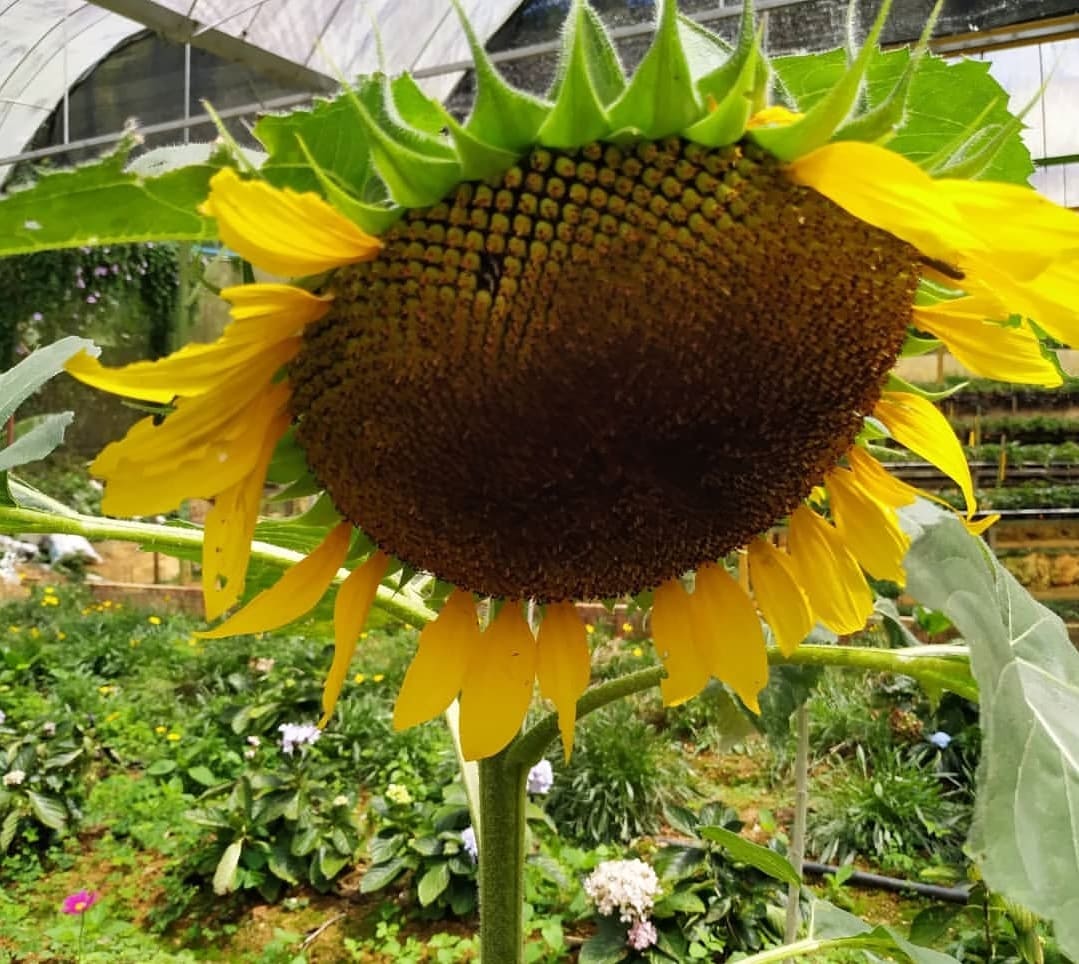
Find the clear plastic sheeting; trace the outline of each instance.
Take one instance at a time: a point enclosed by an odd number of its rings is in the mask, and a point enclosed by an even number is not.
[[[103,0],[99,5],[67,0],[0,0],[0,158],[20,153],[62,101],[65,93],[124,40],[150,28],[178,43],[188,42],[273,77],[280,84],[301,93],[331,90],[339,79],[380,70],[429,69],[469,59],[467,41],[449,0],[169,0]],[[481,39],[490,36],[516,8],[520,0],[462,0],[467,14]],[[461,75],[443,71],[424,78],[422,82],[430,94],[445,98]],[[176,118],[185,116],[184,90],[176,90]],[[0,165],[0,184],[8,171]]]

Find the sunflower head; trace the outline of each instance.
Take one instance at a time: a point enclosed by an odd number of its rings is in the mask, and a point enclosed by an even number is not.
[[[768,675],[761,616],[788,652],[819,622],[842,634],[860,629],[874,604],[865,575],[902,582],[907,541],[895,513],[918,493],[890,477],[873,456],[875,444],[899,444],[943,468],[974,512],[974,492],[958,441],[929,399],[889,373],[908,345],[936,337],[976,373],[1014,381],[1058,385],[1061,374],[1028,319],[1062,342],[1075,341],[1079,220],[1018,186],[966,180],[973,174],[1029,174],[1012,117],[982,132],[998,89],[956,76],[983,103],[930,132],[916,96],[940,96],[954,69],[925,54],[931,22],[914,51],[881,54],[875,45],[889,8],[885,2],[857,55],[768,62],[748,3],[734,49],[679,13],[673,0],[660,3],[653,46],[628,77],[596,12],[579,0],[570,9],[555,84],[545,99],[514,89],[501,79],[466,22],[476,66],[476,103],[463,122],[425,95],[412,77],[371,77],[304,113],[262,119],[254,130],[268,151],[258,172],[219,171],[202,209],[231,248],[270,273],[304,282],[242,285],[225,291],[235,319],[220,341],[113,373],[86,357],[69,366],[83,380],[151,401],[177,402],[162,424],[144,422],[97,460],[109,511],[148,514],[195,494],[216,500],[207,524],[204,578],[212,617],[239,600],[263,482],[270,463],[295,467],[285,481],[326,490],[336,523],[322,543],[271,589],[212,632],[217,635],[276,627],[308,611],[347,565],[335,605],[336,653],[325,700],[331,710],[368,609],[387,570],[426,571],[456,589],[423,635],[397,707],[399,726],[430,718],[460,695],[462,739],[469,757],[498,752],[518,730],[536,680],[558,709],[568,753],[576,700],[588,682],[588,639],[573,600],[647,593],[668,703],[688,699],[716,675],[752,706]],[[481,631],[472,594],[505,601]]]

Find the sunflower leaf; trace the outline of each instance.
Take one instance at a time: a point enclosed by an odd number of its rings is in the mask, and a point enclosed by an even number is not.
[[[468,132],[487,144],[518,154],[535,142],[536,134],[550,109],[548,105],[536,97],[512,87],[502,78],[479,41],[458,0],[452,0],[470,46],[476,78],[476,94],[472,112],[464,127]]]
[[[957,519],[921,503],[902,514],[916,536],[906,561],[909,592],[923,603],[945,613],[969,642],[973,670],[979,685],[983,749],[978,771],[974,819],[968,845],[989,888],[1052,921],[1062,950],[1070,956],[1079,956],[1079,753],[1079,656],[1061,620],[1029,595],[978,539],[971,536]]]
[[[269,153],[259,172],[273,185],[300,191],[321,191],[323,176],[329,176],[352,196],[363,199],[369,181],[374,174],[369,145],[353,122],[352,108],[347,97],[342,95],[331,100],[318,99],[310,109],[297,110],[287,114],[262,116],[254,125],[253,132]]]
[[[42,174],[32,186],[10,190],[0,198],[0,256],[80,246],[165,240],[186,241],[211,241],[216,235],[211,221],[198,213],[197,207],[208,195],[210,178],[226,162],[220,153],[213,154],[207,162],[171,170],[155,176],[145,176],[126,168],[132,143],[129,139],[101,160],[73,169]]]
[[[697,92],[683,45],[675,0],[660,0],[656,34],[652,44],[622,95],[609,109],[612,132],[635,131],[647,138],[656,139],[676,133],[695,123],[703,114],[702,102]]]
[[[878,52],[877,43],[891,7],[891,0],[884,0],[858,56],[831,89],[799,120],[787,125],[761,128],[754,131],[753,137],[761,146],[780,159],[788,161],[805,154],[828,142],[850,114],[860,96],[869,66]]]
[[[617,97],[626,84],[614,48],[600,22],[582,0],[576,0],[563,30],[563,46],[552,94],[554,105],[537,134],[540,143],[550,147],[571,148],[599,138],[609,132],[611,125],[604,105]]]

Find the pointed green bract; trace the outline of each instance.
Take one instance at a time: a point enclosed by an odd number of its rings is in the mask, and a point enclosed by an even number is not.
[[[752,137],[765,149],[781,160],[790,161],[826,144],[850,114],[857,101],[870,61],[877,52],[877,44],[891,5],[891,0],[884,0],[864,44],[857,57],[842,77],[815,106],[799,120],[786,126],[766,127],[753,132]]]
[[[709,147],[719,148],[734,143],[742,137],[754,106],[754,94],[757,82],[761,33],[755,38],[751,37],[743,52],[741,43],[734,59],[741,58],[740,68],[732,80],[726,94],[703,119],[688,129],[685,134],[689,139]]]
[[[945,0],[937,0],[915,47],[910,53],[908,63],[899,80],[884,101],[843,125],[835,135],[835,140],[855,140],[867,142],[879,141],[893,134],[901,122],[906,111],[912,81],[928,49],[928,45]]]
[[[518,154],[491,145],[481,140],[451,117],[447,117],[447,125],[456,149],[461,168],[461,179],[466,180],[492,180],[498,177],[516,162]]]
[[[612,132],[635,132],[646,139],[655,139],[678,133],[695,123],[704,114],[682,43],[675,0],[661,0],[656,34],[652,44],[621,97],[609,110]]]
[[[551,95],[555,103],[536,135],[540,143],[553,148],[571,148],[601,137],[610,131],[610,122],[605,105],[615,99],[625,86],[624,76],[612,45],[601,25],[589,17],[590,11],[582,0],[575,1],[563,33],[563,44],[558,71]]]
[[[387,86],[382,78],[369,78],[348,94],[354,113],[369,140],[371,152],[377,172],[388,187],[392,200],[405,207],[420,208],[436,203],[460,178],[461,166],[452,147],[416,130],[395,122],[386,108]]]
[[[452,0],[466,34],[473,60],[476,80],[476,95],[472,112],[465,126],[469,133],[487,143],[510,152],[522,152],[535,142],[536,134],[543,122],[550,107],[534,96],[511,87],[499,74],[475,34],[458,0]]]
[[[311,169],[317,179],[321,191],[337,210],[369,233],[379,234],[386,230],[400,218],[404,212],[404,208],[393,206],[382,207],[362,202],[340,185],[332,174],[322,169],[306,145],[302,137],[297,134],[297,139]]]
[[[708,69],[700,74],[697,80],[697,87],[701,95],[706,98],[711,97],[718,103],[728,97],[743,71],[746,63],[760,53],[761,38],[755,28],[752,0],[745,0],[740,21],[738,42],[733,50],[722,48],[720,39],[696,24],[698,36],[706,36],[712,39],[714,50]]]
[[[420,131],[436,137],[444,128],[449,115],[444,106],[428,96],[410,74],[404,73],[390,80],[390,87],[393,103],[402,119],[408,124]]]

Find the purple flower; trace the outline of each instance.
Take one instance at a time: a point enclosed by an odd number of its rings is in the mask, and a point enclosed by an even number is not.
[[[109,272],[109,267],[102,265],[98,265],[100,266],[95,267],[93,273],[95,277],[102,277],[107,276]]]
[[[34,312],[31,317],[33,321],[38,322],[43,321],[43,314],[40,312]]]
[[[550,790],[553,783],[553,770],[550,761],[543,759],[530,769],[527,778],[526,791],[531,794],[546,795]]]
[[[278,730],[282,734],[281,741],[282,750],[287,755],[291,755],[296,748],[300,748],[302,753],[304,747],[311,745],[318,741],[321,736],[321,731],[317,725],[308,723],[297,724],[291,723],[286,723],[279,726]]]
[[[81,915],[100,900],[100,893],[95,891],[79,890],[67,896],[64,900],[61,909],[63,913],[71,915]]]
[[[941,750],[946,749],[950,744],[953,738],[948,733],[938,730],[930,735],[927,739],[931,744]]]
[[[629,929],[627,935],[627,943],[636,950],[641,951],[657,943],[658,937],[657,931],[653,923],[647,919],[639,919]]]
[[[461,843],[464,850],[474,862],[478,860],[478,844],[474,829],[470,824],[465,829],[461,831]]]
[[[90,305],[96,304],[98,299],[95,294],[90,294],[92,295],[87,296],[85,300],[87,304],[92,304]]]
[[[86,285],[85,281],[80,277],[76,281],[76,287],[80,289],[85,289]]]

